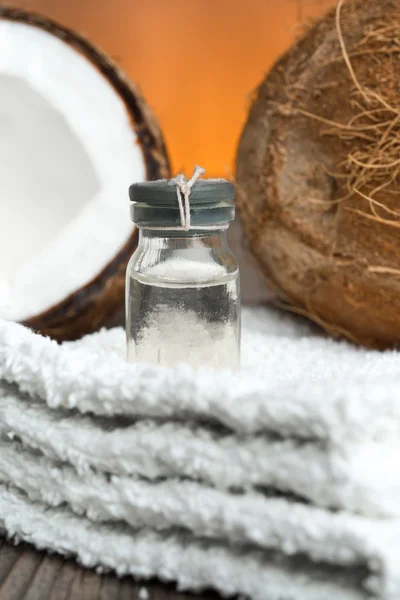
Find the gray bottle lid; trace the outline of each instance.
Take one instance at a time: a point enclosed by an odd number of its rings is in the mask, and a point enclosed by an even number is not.
[[[136,183],[132,184],[129,189],[129,197],[132,202],[131,207],[131,219],[140,227],[147,227],[168,228],[181,226],[180,214],[177,193],[176,183],[173,179]],[[201,179],[196,181],[191,189],[189,198],[190,206],[191,228],[211,226],[224,225],[235,218],[235,189],[232,183],[223,179]]]

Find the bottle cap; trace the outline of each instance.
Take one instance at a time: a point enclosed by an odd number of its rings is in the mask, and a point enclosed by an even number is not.
[[[185,204],[185,195],[187,195],[190,210],[189,221],[190,229],[203,228],[216,228],[220,225],[222,226],[233,220],[235,215],[235,189],[232,183],[223,179],[198,179],[188,182],[184,179],[175,178],[170,180],[161,180],[137,183],[132,184],[129,189],[129,195],[131,202],[131,219],[140,227],[174,229],[178,231],[188,229],[182,221],[182,208]],[[182,207],[178,198],[181,198]]]

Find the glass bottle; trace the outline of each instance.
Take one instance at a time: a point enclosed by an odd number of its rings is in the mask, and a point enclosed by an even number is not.
[[[177,200],[176,180],[133,184],[130,188],[132,218],[139,228],[139,243],[127,267],[126,307],[127,356],[129,361],[173,366],[179,363],[188,363],[195,367],[207,365],[213,368],[238,368],[240,358],[240,297],[238,265],[227,244],[226,233],[229,222],[234,218],[234,187],[227,180],[197,180],[190,189],[188,208],[190,202],[190,225],[182,223],[182,211]]]

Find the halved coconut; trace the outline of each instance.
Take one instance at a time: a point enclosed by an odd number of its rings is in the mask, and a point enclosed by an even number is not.
[[[39,15],[13,9],[0,9],[0,317],[21,321],[38,330],[59,339],[72,339],[101,327],[123,304],[126,264],[136,245],[136,232],[129,218],[128,189],[131,182],[170,176],[169,164],[159,127],[138,91],[106,56],[77,34]]]

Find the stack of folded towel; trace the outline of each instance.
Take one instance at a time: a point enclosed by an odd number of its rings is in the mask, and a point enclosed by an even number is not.
[[[141,578],[155,577],[176,582],[181,589],[199,590],[211,586],[224,595],[238,594],[258,600],[359,600],[372,597],[389,600],[400,599],[400,353],[368,351],[328,339],[307,324],[268,308],[244,311],[243,368],[238,373],[203,371],[195,372],[183,365],[174,370],[125,363],[123,330],[108,330],[61,346],[14,323],[0,321],[0,526],[11,536],[60,553],[76,556],[85,565]]]

